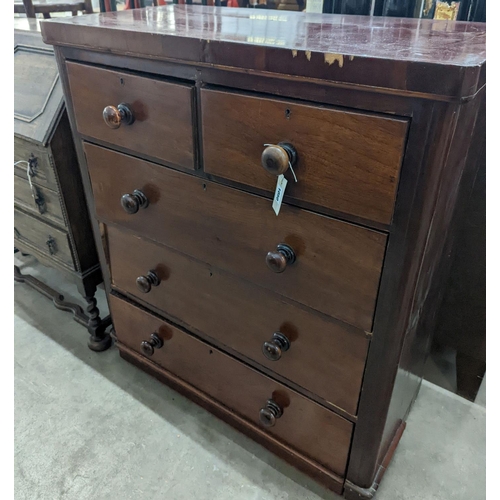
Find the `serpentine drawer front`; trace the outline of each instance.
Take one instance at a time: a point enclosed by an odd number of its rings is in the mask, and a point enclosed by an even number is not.
[[[172,5],[43,21],[44,40],[55,47],[92,216],[120,355],[196,402],[348,500],[371,500],[405,428],[405,421],[418,392],[437,307],[440,302],[454,229],[450,224],[458,192],[465,192],[483,151],[479,132],[484,120],[485,70],[484,25],[454,22],[439,30],[435,20],[325,15],[288,12],[278,15],[197,5]]]

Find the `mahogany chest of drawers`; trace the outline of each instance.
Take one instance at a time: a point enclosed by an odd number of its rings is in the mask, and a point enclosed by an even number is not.
[[[47,21],[42,26],[45,43],[54,44],[94,225],[120,355],[179,390],[333,490],[350,498],[372,498],[402,433],[406,416],[417,394],[435,312],[441,298],[444,269],[440,263],[462,175],[480,146],[471,138],[484,116],[485,76],[485,36],[484,25],[400,19],[278,13],[178,5]],[[285,178],[287,183],[278,216],[273,208],[280,195],[276,188]]]

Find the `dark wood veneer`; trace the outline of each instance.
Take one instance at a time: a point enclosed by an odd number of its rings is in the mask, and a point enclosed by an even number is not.
[[[68,74],[77,120],[78,131],[84,135],[99,138],[113,144],[124,146],[165,160],[171,163],[188,168],[194,168],[192,117],[191,103],[192,99],[192,87],[182,84],[167,82],[80,64],[70,63],[68,67]],[[110,128],[103,117],[103,110],[109,106],[117,106],[122,103],[127,104],[134,116],[133,124],[124,123],[117,129]]]
[[[352,424],[330,411],[238,362],[216,349],[198,340],[167,323],[111,295],[110,302],[117,338],[130,349],[138,351],[142,341],[148,338],[151,333],[156,333],[163,341],[164,345],[153,353],[151,360],[183,380],[209,395],[255,425],[259,425],[259,412],[269,398],[273,398],[282,409],[283,415],[272,428],[267,428],[267,433],[307,456],[311,457],[339,476],[344,475],[352,430]]]
[[[386,224],[391,222],[406,134],[407,121],[393,118],[349,112],[250,95],[244,95],[209,89],[201,89],[201,102],[204,163],[204,170],[208,173],[263,189],[273,196],[276,185],[276,176],[271,175],[262,168],[260,160],[265,144],[289,143],[297,150],[297,160],[294,169],[298,183],[290,171],[285,172],[288,182],[285,200],[290,201],[296,199],[308,201],[345,213]]]
[[[352,415],[356,414],[358,399],[369,342],[364,332],[301,307],[271,292],[259,289],[218,269],[108,225],[107,236],[113,286],[159,308],[166,316],[184,324],[190,329],[209,336],[315,393],[330,403],[342,408]],[[277,330],[289,337],[291,346],[279,361],[270,361],[262,354],[262,344],[270,339]],[[162,282],[145,295],[136,285],[137,278],[151,269],[155,271]]]
[[[137,77],[156,80],[177,79],[192,83],[190,119],[195,127],[193,152],[199,171],[140,147],[140,140],[120,145],[99,134],[78,134],[77,147],[90,208],[102,219],[102,241],[97,219],[93,222],[108,293],[113,286],[144,307],[143,316],[162,322],[152,311],[185,329],[181,334],[204,340],[231,354],[229,364],[246,373],[249,364],[273,380],[272,366],[297,351],[285,350],[280,361],[256,362],[252,352],[240,353],[224,332],[216,332],[217,309],[229,325],[245,304],[253,311],[283,295],[279,309],[291,311],[312,325],[328,322],[336,327],[329,340],[352,354],[370,342],[345,474],[338,465],[329,471],[314,442],[299,452],[285,440],[276,437],[236,413],[239,401],[221,404],[221,398],[232,396],[209,386],[203,391],[159,365],[168,362],[167,340],[152,356],[166,356],[157,365],[140,352],[140,342],[150,339],[151,331],[141,341],[125,324],[117,332],[121,355],[184,393],[337,492],[345,488],[346,498],[372,498],[404,429],[404,422],[416,395],[447,268],[441,257],[449,250],[455,232],[450,222],[466,160],[481,135],[485,78],[485,25],[408,19],[286,14],[279,16],[255,16],[251,10],[171,6],[42,23],[46,42],[54,44],[74,132],[81,113],[74,106],[66,69],[74,63],[108,66],[111,72],[140,72]],[[366,116],[365,128],[379,117],[386,123],[399,124],[397,148],[392,142],[390,164],[403,155],[397,186],[381,195],[365,201],[360,194],[374,178],[358,175],[359,192],[340,200],[290,191],[277,219],[271,211],[268,186],[260,175],[233,163],[251,153],[241,124],[260,124],[259,130],[274,124],[241,116],[228,105],[224,112],[226,123],[215,115],[222,111],[213,105],[208,118],[201,97],[214,90],[225,98],[243,91],[262,103],[290,101],[290,106],[336,106],[341,116]],[[300,236],[306,250],[282,273],[274,274],[265,267],[265,254],[284,241],[287,231]],[[310,366],[275,375],[281,385],[297,390],[309,402],[326,389],[307,381],[314,368]],[[146,275],[171,261],[176,265],[145,295],[134,288],[134,274]],[[137,189],[144,192],[150,206],[128,215],[120,205],[120,197]],[[267,310],[246,321],[235,339],[249,341],[253,324],[272,324]],[[345,411],[354,409],[354,402],[339,385],[332,393]],[[324,317],[326,313],[373,332],[362,338],[357,329]],[[200,311],[188,311],[194,297],[206,297]],[[213,143],[219,144],[214,151],[228,166],[208,161]],[[217,137],[213,124],[223,128],[230,141]],[[204,276],[195,292],[188,294],[197,275]],[[255,39],[255,30],[266,29],[265,41]],[[350,365],[336,361],[340,381],[346,378],[341,367]],[[375,147],[375,177],[382,161]],[[175,283],[175,292],[164,295],[158,292]],[[267,393],[260,407],[274,408]],[[357,137],[370,137],[370,131],[356,130]],[[359,375],[360,358],[350,368]],[[374,210],[358,209],[374,201]],[[120,334],[132,344],[132,349],[120,341]],[[84,146],[81,139],[100,144]],[[345,388],[359,384],[355,378]]]

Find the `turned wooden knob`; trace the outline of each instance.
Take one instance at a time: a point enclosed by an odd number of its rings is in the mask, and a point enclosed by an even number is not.
[[[285,173],[288,169],[290,165],[295,166],[297,159],[297,153],[294,147],[288,143],[279,143],[276,145],[266,145],[261,157],[261,162],[264,169],[270,173],[277,176]]]
[[[278,273],[282,273],[286,269],[287,265],[291,265],[295,262],[296,258],[295,254],[293,250],[289,245],[283,244],[278,244],[276,250],[268,252],[266,256],[266,263],[270,269],[274,272]]]
[[[149,340],[141,342],[141,346],[140,347],[141,351],[144,355],[151,356],[154,354],[154,350],[163,347],[164,343],[162,339],[156,333],[152,333]]]
[[[265,407],[262,408],[259,413],[259,419],[261,424],[266,427],[273,427],[275,424],[277,419],[281,417],[283,413],[283,411],[279,405],[273,400],[269,399],[266,403]]]
[[[161,280],[155,271],[150,270],[146,276],[143,275],[138,277],[136,280],[136,284],[139,290],[143,293],[149,293],[152,286],[157,286],[160,284]]]
[[[138,190],[134,190],[132,194],[124,194],[121,198],[121,205],[124,210],[129,214],[134,214],[138,212],[139,208],[145,208],[150,204],[146,196],[142,191]]]
[[[110,105],[105,107],[103,111],[103,119],[107,126],[113,129],[116,129],[120,127],[122,123],[126,125],[131,125],[135,120],[132,109],[128,104],[124,103],[120,103],[117,107]]]
[[[280,332],[275,332],[272,337],[270,341],[264,342],[262,346],[262,352],[266,358],[272,361],[276,361],[280,359],[283,352],[287,351],[290,347],[290,341],[285,335]]]

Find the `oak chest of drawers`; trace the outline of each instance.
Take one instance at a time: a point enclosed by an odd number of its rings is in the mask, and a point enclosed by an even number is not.
[[[470,140],[484,113],[485,78],[484,25],[344,16],[260,13],[249,10],[183,6],[172,6],[48,21],[42,27],[45,43],[54,44],[97,236],[105,228],[99,249],[120,354],[188,396],[333,490],[350,498],[372,498],[403,431],[405,419],[418,391],[435,310],[442,294],[443,265],[439,265],[462,174],[479,146]],[[283,178],[287,183],[278,216],[273,208]]]
[[[106,350],[111,344],[111,338],[105,331],[110,322],[109,317],[101,320],[95,297],[96,288],[103,280],[83,188],[79,166],[64,99],[62,86],[52,48],[43,43],[37,19],[16,18],[14,24],[14,243],[15,251],[33,256],[41,263],[61,271],[70,283],[74,283],[87,303],[87,315],[79,305],[67,302],[61,294],[31,275],[22,274],[18,266],[13,267],[15,281],[25,282],[53,300],[56,307],[73,312],[75,320],[85,325],[90,332],[89,347],[97,351]]]

